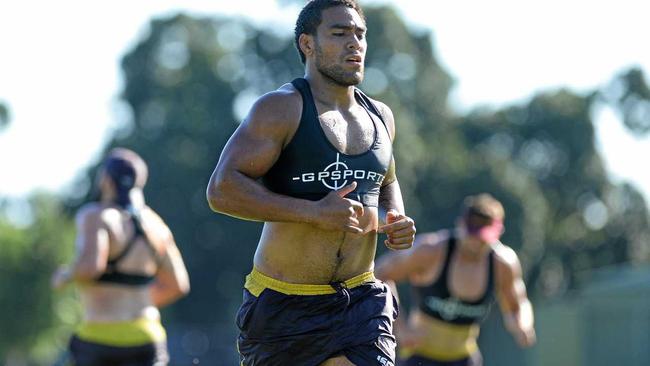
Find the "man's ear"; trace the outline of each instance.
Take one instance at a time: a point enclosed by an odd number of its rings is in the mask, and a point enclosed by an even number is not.
[[[307,33],[302,33],[299,37],[298,42],[301,50],[305,55],[307,57],[312,56],[315,51],[315,39],[313,35],[305,34]]]

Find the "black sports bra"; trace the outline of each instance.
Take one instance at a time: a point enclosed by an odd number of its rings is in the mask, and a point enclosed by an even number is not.
[[[155,279],[155,275],[149,275],[134,273],[129,273],[121,271],[117,268],[120,261],[127,256],[136,243],[137,239],[142,238],[153,255],[157,265],[160,265],[161,258],[153,246],[147,238],[139,218],[137,215],[132,215],[131,220],[134,226],[135,231],[133,236],[127,244],[123,251],[113,258],[108,260],[105,272],[95,280],[98,282],[119,284],[129,286],[143,286],[148,284]]]
[[[451,294],[448,286],[450,265],[453,253],[455,252],[457,245],[457,239],[453,236],[448,239],[446,257],[439,278],[432,284],[425,286],[412,286],[417,305],[421,311],[430,316],[443,321],[454,324],[473,324],[480,323],[487,315],[494,300],[494,252],[492,249],[488,256],[487,283],[485,293],[477,301],[467,301],[456,298]]]
[[[291,83],[300,93],[303,100],[303,108],[300,123],[296,132],[289,144],[284,148],[277,161],[263,178],[263,182],[271,191],[289,196],[311,200],[319,200],[333,190],[337,190],[354,181],[358,182],[356,189],[345,197],[361,202],[365,206],[377,207],[380,189],[392,159],[392,143],[388,130],[381,114],[372,101],[359,90],[355,88],[355,99],[366,110],[374,125],[375,137],[372,145],[364,153],[349,155],[338,151],[327,138],[320,124],[317,111],[308,81],[299,77]]]

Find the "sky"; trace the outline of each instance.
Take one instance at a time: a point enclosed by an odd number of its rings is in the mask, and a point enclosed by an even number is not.
[[[220,1],[216,0],[172,0],[113,2],[100,2],[63,0],[54,2],[22,0],[0,3],[0,100],[9,106],[12,118],[9,128],[0,132],[0,197],[24,197],[36,190],[63,192],[69,188],[83,168],[96,162],[110,134],[124,122],[119,96],[123,84],[119,61],[146,34],[151,17],[169,16],[179,11],[201,16],[222,15],[242,17],[291,29],[298,12],[298,7],[279,8],[273,0]],[[436,54],[443,66],[454,78],[456,84],[451,96],[452,107],[461,113],[479,106],[501,106],[525,102],[537,92],[567,87],[577,92],[584,92],[607,84],[618,73],[632,66],[640,66],[650,78],[650,49],[647,45],[647,37],[650,33],[646,0],[591,1],[577,0],[505,0],[479,1],[367,0],[361,4],[389,4],[395,7],[414,28],[432,30]],[[641,157],[650,155],[650,137],[639,139],[626,132],[614,111],[602,109],[595,115],[598,147],[615,182],[627,181],[636,186],[650,200],[650,169],[641,169]]]

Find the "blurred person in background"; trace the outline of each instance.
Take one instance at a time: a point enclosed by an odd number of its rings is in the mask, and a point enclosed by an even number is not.
[[[76,259],[70,267],[63,266],[53,275],[52,284],[57,289],[71,283],[77,283],[84,310],[83,322],[70,340],[69,350],[75,364],[79,366],[168,365],[165,329],[161,326],[159,308],[175,301],[189,292],[189,279],[183,260],[168,226],[145,202],[143,192],[148,173],[146,164],[141,157],[131,150],[116,148],[109,153],[98,173],[99,202],[88,203],[79,210],[76,217],[77,228]]]
[[[363,78],[366,49],[366,25],[361,8],[354,0],[315,0],[307,3],[299,15],[295,30],[296,45],[305,67],[305,75],[259,98],[223,150],[207,189],[208,202],[213,210],[242,219],[265,222],[253,261],[253,269],[246,279],[243,301],[236,320],[239,329],[238,348],[242,365],[306,365],[361,365],[394,366],[395,348],[392,324],[397,312],[395,301],[388,287],[374,278],[373,271],[378,232],[387,234],[385,244],[392,249],[411,248],[415,233],[414,221],[405,215],[392,152],[395,123],[391,110],[384,104],[369,98],[355,87]]]
[[[409,251],[391,252],[379,259],[375,272],[378,278],[387,282],[397,294],[395,282],[408,281],[413,292],[413,308],[406,321],[400,316],[394,326],[402,359],[399,366],[482,366],[482,359],[477,343],[481,321],[486,317],[494,300],[498,299],[506,327],[520,346],[525,347],[533,345],[536,339],[532,306],[528,298],[519,260],[515,252],[498,240],[504,231],[504,210],[502,204],[490,195],[485,193],[465,198],[455,229],[419,234],[413,247]]]

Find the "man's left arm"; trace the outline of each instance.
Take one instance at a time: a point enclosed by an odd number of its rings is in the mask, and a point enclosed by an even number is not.
[[[413,244],[416,232],[414,220],[405,215],[405,211],[400,187],[396,175],[395,163],[394,158],[392,158],[380,190],[379,201],[379,213],[382,224],[378,229],[378,233],[385,233],[387,237],[384,244],[389,248],[395,250],[410,248]],[[391,109],[382,103],[378,102],[377,105],[383,117],[390,134],[391,140],[394,140],[395,132],[395,126],[394,119]]]
[[[511,248],[504,246],[503,257],[498,266],[498,283],[497,285],[499,302],[503,316],[505,327],[512,335],[521,347],[528,347],[533,345],[536,341],[536,335],[534,327],[534,317],[532,305],[528,298],[526,288],[522,276],[521,265],[517,256]]]

